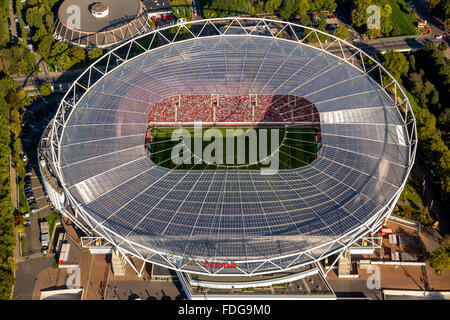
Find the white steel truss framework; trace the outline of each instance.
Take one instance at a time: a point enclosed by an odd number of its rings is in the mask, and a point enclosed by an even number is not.
[[[211,19],[180,23],[176,25],[156,30],[134,38],[110,51],[84,71],[72,85],[62,100],[54,118],[49,125],[48,135],[42,138],[50,142],[45,150],[40,150],[47,158],[55,174],[59,180],[69,203],[90,227],[93,235],[102,237],[125,253],[135,256],[143,260],[182,272],[188,272],[218,275],[256,275],[288,270],[319,261],[342,251],[366,235],[375,233],[392,211],[401,193],[414,161],[417,144],[417,135],[415,119],[411,106],[404,91],[395,79],[374,59],[358,48],[338,38],[315,29],[291,23],[266,19],[234,17]],[[406,168],[402,184],[393,197],[374,215],[364,224],[344,234],[316,247],[296,253],[271,258],[235,261],[237,267],[231,271],[223,268],[212,270],[203,266],[205,259],[173,259],[169,252],[160,251],[147,247],[118,234],[96,221],[71,194],[66,185],[61,164],[61,143],[68,120],[79,102],[96,83],[124,64],[135,59],[157,48],[169,47],[176,42],[189,41],[200,38],[214,38],[240,36],[244,35],[250,37],[275,38],[313,48],[333,57],[371,77],[374,83],[394,105],[403,122],[406,134],[405,143],[409,150]],[[330,40],[326,42],[320,41],[319,34],[325,34]],[[178,29],[173,37],[169,37],[167,31],[174,28]],[[306,43],[309,36],[317,39],[314,44]]]

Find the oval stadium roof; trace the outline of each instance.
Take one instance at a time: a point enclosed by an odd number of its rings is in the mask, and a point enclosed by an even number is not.
[[[195,21],[186,32],[193,36],[170,40],[164,29],[133,40],[110,53],[86,71],[60,106],[59,115],[65,114],[61,127],[54,123],[51,140],[60,142],[54,152],[55,170],[71,203],[98,234],[107,237],[125,251],[146,260],[179,270],[221,274],[270,272],[292,268],[335,253],[368,232],[376,229],[393,208],[412,166],[415,149],[415,122],[406,97],[402,97],[400,88],[379,65],[354,47],[334,38],[326,43],[307,44],[301,39],[316,35],[318,31],[292,24],[261,19],[231,18]],[[150,107],[159,99],[179,94],[218,94],[233,95],[258,94],[288,94],[304,98],[314,104],[319,112],[323,146],[316,160],[307,166],[291,170],[281,170],[273,175],[262,175],[257,170],[172,170],[155,165],[147,156],[144,144]],[[206,270],[201,263],[205,260],[237,262],[238,269]],[[142,52],[132,57],[119,55],[131,48],[142,47]],[[391,83],[392,98],[383,87]],[[114,54],[121,57],[117,63],[113,63]],[[149,41],[158,41],[157,47]]]

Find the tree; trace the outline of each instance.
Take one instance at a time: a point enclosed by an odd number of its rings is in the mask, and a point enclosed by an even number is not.
[[[450,253],[447,247],[442,246],[432,252],[428,260],[429,262],[431,267],[435,270],[437,274],[441,275],[443,271],[448,270],[450,269]]]
[[[366,31],[366,35],[371,39],[374,39],[381,35],[381,29],[375,28],[371,29],[367,29]]]
[[[353,3],[353,9],[351,12],[352,24],[359,28],[366,24],[368,15],[367,15],[366,11],[368,7],[368,6],[372,4],[372,0],[355,0]]]
[[[333,34],[335,36],[343,40],[345,40],[347,39],[349,34],[348,29],[344,26],[338,26],[335,30]]]
[[[416,69],[416,60],[414,55],[412,54],[410,54],[409,57],[410,69],[411,71],[415,71]]]
[[[39,6],[34,6],[36,7],[31,7],[27,9],[26,14],[26,20],[29,25],[36,28],[40,28],[43,24],[43,18],[45,13],[45,9],[44,8]]]
[[[282,4],[282,0],[268,0],[265,5],[265,11],[268,13],[272,13],[276,11],[281,5]]]
[[[98,58],[103,54],[103,50],[100,48],[94,48],[89,51],[88,52],[88,56],[90,60],[94,60]]]
[[[50,56],[50,52],[54,41],[52,36],[47,34],[47,35],[44,36],[38,45],[38,52],[45,60],[49,58]]]
[[[284,0],[279,12],[282,17],[286,20],[287,20],[293,15],[297,8],[296,9],[296,5],[295,0]]]
[[[72,59],[73,60],[73,64],[76,64],[80,62],[85,60],[86,55],[86,51],[82,48],[77,46],[74,46],[69,49],[69,55]]]
[[[312,26],[312,23],[310,18],[309,15],[305,14],[300,17],[300,24],[304,26],[310,26],[308,27]]]
[[[46,96],[50,95],[52,93],[52,89],[50,84],[46,83],[45,83],[40,87],[39,92],[41,95]]]
[[[402,76],[406,75],[409,69],[409,63],[403,53],[392,50],[388,50],[384,56],[384,60],[385,60],[382,64],[391,75],[400,83],[402,82]]]
[[[20,112],[19,114],[18,108],[12,108],[10,112],[10,128],[15,137],[18,137],[21,131]]]
[[[438,45],[438,49],[443,52],[445,52],[448,48],[448,44],[446,42],[442,42]]]
[[[450,108],[446,108],[439,116],[438,121],[440,126],[446,130],[447,132],[450,131]]]
[[[310,1],[308,0],[296,0],[295,3],[295,13],[301,15],[303,18],[303,16],[307,16],[306,14],[310,9]],[[309,19],[309,16],[308,17]]]

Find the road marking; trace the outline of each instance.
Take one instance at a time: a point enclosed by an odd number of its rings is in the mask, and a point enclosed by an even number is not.
[[[48,203],[47,205],[41,208],[37,209],[34,213],[36,213],[42,210],[42,209],[46,209],[45,208],[49,207]]]

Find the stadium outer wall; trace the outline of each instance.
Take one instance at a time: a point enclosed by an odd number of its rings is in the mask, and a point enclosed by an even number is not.
[[[333,36],[326,34],[336,43],[340,45],[343,58],[328,51],[331,45],[325,48],[318,37],[320,48],[316,48],[334,56],[349,63],[343,47],[349,48],[351,57],[359,62],[351,66],[366,72],[365,59],[369,59],[375,66],[371,70],[378,69],[380,74],[388,77],[390,83],[384,87],[383,82],[377,84],[389,99],[396,102],[398,112],[404,123],[406,129],[409,151],[408,168],[405,173],[402,184],[388,203],[364,224],[333,240],[302,252],[273,258],[248,261],[236,261],[237,268],[231,272],[212,271],[202,267],[203,260],[193,260],[186,264],[176,264],[167,258],[169,252],[158,252],[142,246],[118,235],[111,231],[101,227],[97,229],[90,216],[74,198],[65,186],[60,164],[60,140],[64,133],[65,125],[77,104],[94,84],[125,62],[138,57],[151,50],[150,46],[134,56],[130,56],[132,46],[140,45],[136,41],[144,37],[154,37],[171,28],[186,28],[184,23],[174,26],[166,27],[132,39],[117,47],[95,62],[75,81],[62,100],[55,117],[48,126],[39,144],[39,152],[45,159],[48,167],[52,168],[53,178],[59,182],[62,187],[66,202],[60,205],[62,214],[70,218],[79,227],[89,235],[103,237],[115,245],[120,252],[178,271],[225,276],[265,274],[290,270],[319,261],[332,255],[339,253],[367,234],[373,235],[380,228],[390,215],[398,200],[406,182],[414,161],[417,144],[417,136],[415,120],[411,107],[404,91],[394,78],[375,60],[359,49]],[[324,32],[290,23],[265,19],[249,18],[218,18],[190,22],[194,24],[213,24],[232,25],[238,21],[252,21],[262,26],[285,26],[278,34],[272,34],[269,27],[270,35],[257,35],[265,37],[278,37],[285,28],[300,27],[309,31],[309,35]],[[103,73],[96,66],[102,61],[109,61]],[[150,251],[153,255],[149,260],[142,254],[143,250]],[[282,260],[291,257],[293,262],[288,265],[282,265]],[[125,57],[115,54],[122,49],[128,52]],[[120,58],[119,62],[109,64],[110,58]],[[301,39],[288,38],[283,40],[301,42]],[[247,263],[251,263],[255,266],[250,270],[246,267]],[[176,41],[176,36],[172,41],[162,46],[170,45]],[[86,87],[83,78],[90,78]],[[385,89],[390,86],[390,93]],[[51,198],[52,202],[59,200]],[[118,237],[121,242],[115,241]]]

